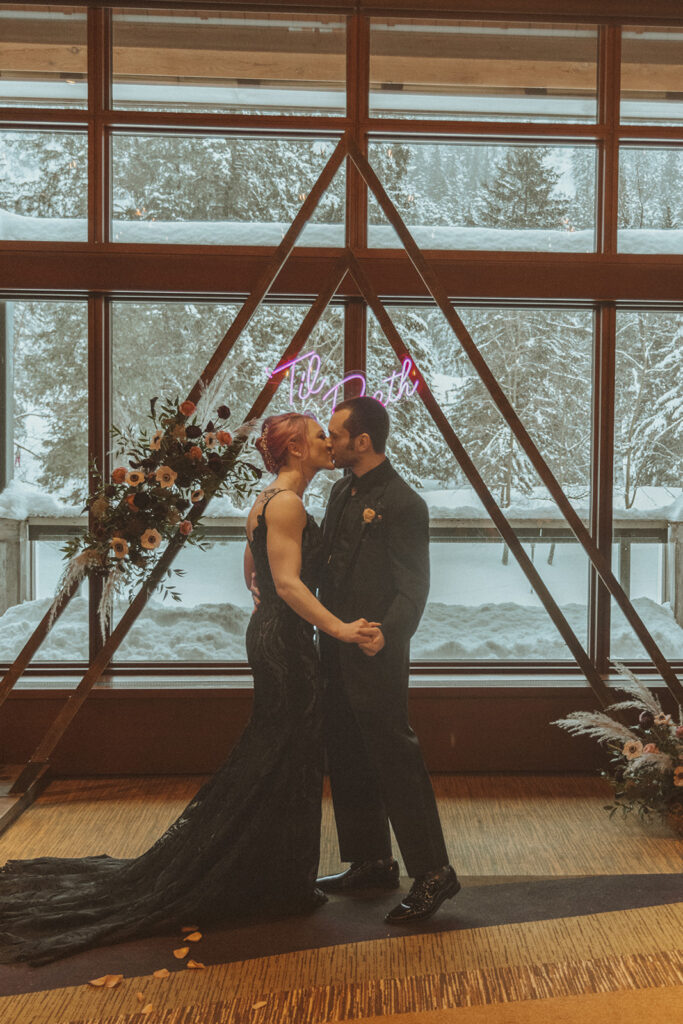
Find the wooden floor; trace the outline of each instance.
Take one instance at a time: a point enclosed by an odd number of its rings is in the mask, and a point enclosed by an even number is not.
[[[385,934],[371,941],[344,942],[247,959],[218,963],[207,961],[206,970],[178,970],[160,981],[149,970],[131,969],[114,989],[95,989],[85,984],[30,990],[0,998],[1,1024],[326,1024],[342,1021],[410,1024],[591,1024],[604,1021],[639,1024],[645,1019],[667,1024],[683,1019],[682,903],[669,904],[496,925],[430,934]],[[603,808],[610,791],[601,780],[588,777],[526,776],[434,776],[434,782],[451,855],[460,875],[474,885],[491,885],[500,893],[511,879],[597,875],[668,875],[683,868],[683,842],[660,823],[645,827],[634,818],[610,820]],[[0,860],[48,855],[66,856],[106,853],[133,857],[148,847],[178,814],[197,789],[201,778],[147,778],[57,780],[0,840]],[[321,871],[339,868],[330,799],[325,796]],[[163,965],[175,969],[171,941]]]
[[[610,789],[601,779],[583,776],[470,776],[434,775],[433,779],[451,857],[460,875],[477,877],[652,873],[681,871],[683,849],[666,826],[655,822],[644,826],[634,817],[609,819],[602,806],[609,801]],[[123,857],[136,856],[154,842],[194,794],[203,779],[196,777],[143,777],[54,781],[40,799],[0,838],[0,864],[11,858],[24,859],[39,856],[83,856],[102,853]],[[324,803],[320,873],[336,870],[339,864],[331,802],[327,793]]]

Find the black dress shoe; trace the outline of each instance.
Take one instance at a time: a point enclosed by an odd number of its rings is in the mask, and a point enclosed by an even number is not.
[[[329,893],[347,893],[371,889],[391,890],[399,887],[399,871],[398,864],[393,858],[388,860],[374,860],[358,862],[353,862],[347,870],[338,874],[318,878],[316,885],[323,891]]]
[[[408,924],[426,919],[433,915],[445,900],[453,897],[459,892],[461,887],[455,872],[451,866],[422,876],[414,881],[410,891],[398,906],[389,912],[385,917],[385,921],[392,924]]]

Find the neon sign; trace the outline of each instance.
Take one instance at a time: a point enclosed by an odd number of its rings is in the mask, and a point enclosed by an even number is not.
[[[283,372],[289,376],[289,403],[293,408],[299,399],[303,404],[313,396],[320,395],[320,402],[331,402],[332,412],[339,401],[343,399],[343,391],[345,384],[356,380],[360,385],[360,396],[366,395],[367,383],[365,375],[359,372],[349,374],[332,385],[329,377],[321,373],[322,361],[318,353],[313,350],[278,366],[268,373],[269,379]],[[407,357],[403,361],[401,368],[382,380],[385,389],[377,389],[372,396],[385,406],[413,396],[417,390],[420,381],[415,379],[417,372],[411,359]]]

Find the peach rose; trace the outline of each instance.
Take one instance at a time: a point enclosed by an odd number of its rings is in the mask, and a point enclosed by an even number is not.
[[[167,466],[160,466],[155,473],[155,478],[162,488],[172,487],[177,477],[177,473],[174,470]]]
[[[142,535],[140,541],[143,548],[150,550],[156,549],[161,543],[162,538],[159,532],[155,529],[149,527]]]
[[[643,748],[643,754],[652,754],[658,751],[656,744],[652,743],[647,743]]]
[[[376,517],[376,513],[374,509],[366,507],[363,512],[363,520],[365,523],[369,523],[373,521]]]
[[[129,486],[136,487],[145,481],[145,473],[137,470],[133,470],[126,473],[125,481]]]
[[[188,417],[194,414],[196,410],[196,406],[192,401],[186,400],[179,404],[179,411],[183,416]]]
[[[187,536],[192,533],[193,529],[192,523],[188,520],[184,520],[181,524],[180,522],[179,531],[183,536]]]
[[[216,437],[219,443],[226,446],[230,445],[232,442],[232,435],[227,431],[220,430],[216,432]]]
[[[195,445],[190,448],[188,454],[190,458],[196,461],[201,461],[203,456],[202,453],[201,448]]]
[[[115,484],[119,484],[123,483],[126,479],[127,472],[124,467],[118,467],[113,470],[112,475],[112,480]]]
[[[116,536],[111,539],[110,546],[114,552],[115,556],[119,559],[125,557],[129,549],[127,541],[121,537]]]

